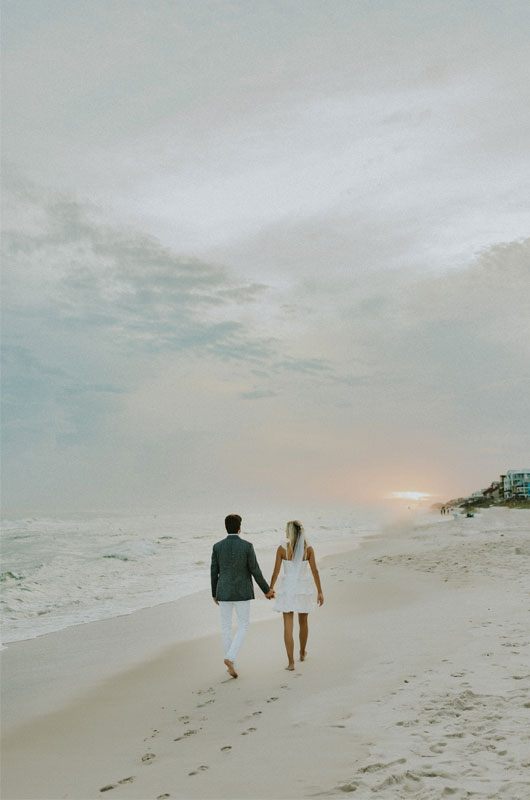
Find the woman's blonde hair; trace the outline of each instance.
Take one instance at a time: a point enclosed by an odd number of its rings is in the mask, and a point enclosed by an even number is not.
[[[295,547],[301,535],[303,538],[304,550],[303,559],[306,559],[307,544],[304,533],[304,529],[302,524],[299,520],[288,521],[286,527],[287,549],[287,554],[289,558],[292,558],[294,553]]]

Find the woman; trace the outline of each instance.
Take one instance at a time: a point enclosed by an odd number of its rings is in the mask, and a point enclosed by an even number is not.
[[[298,612],[300,644],[300,660],[304,661],[307,655],[306,646],[308,635],[308,614],[313,608],[311,577],[308,570],[309,564],[317,591],[317,602],[320,607],[324,601],[313,547],[307,545],[302,524],[298,520],[287,522],[286,531],[287,541],[278,547],[274,569],[269,588],[273,590],[283,561],[283,577],[280,587],[276,593],[275,610],[283,613],[284,625],[284,640],[289,663],[286,670],[294,671],[294,643],[293,636],[294,614]]]

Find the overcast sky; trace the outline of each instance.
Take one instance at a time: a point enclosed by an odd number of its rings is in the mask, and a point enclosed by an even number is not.
[[[3,491],[5,508],[19,511],[142,508],[245,508],[291,502],[295,507],[375,501],[393,491],[423,491],[441,500],[482,488],[508,468],[527,467],[530,460],[530,175],[529,4],[524,0],[186,0],[3,0],[4,334]]]

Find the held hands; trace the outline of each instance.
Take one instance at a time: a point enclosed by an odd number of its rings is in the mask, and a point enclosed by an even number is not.
[[[275,597],[275,593],[273,589],[272,589],[266,594],[265,595],[266,599],[272,599]],[[214,603],[219,606],[219,602],[216,598],[212,598]]]
[[[324,602],[324,596],[322,592],[318,592],[317,599],[317,604],[318,606],[322,606]]]

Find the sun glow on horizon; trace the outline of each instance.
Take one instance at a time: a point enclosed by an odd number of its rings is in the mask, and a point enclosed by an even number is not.
[[[428,493],[415,491],[396,491],[390,493],[387,497],[390,499],[399,499],[416,502],[428,498],[432,497],[432,495]]]

